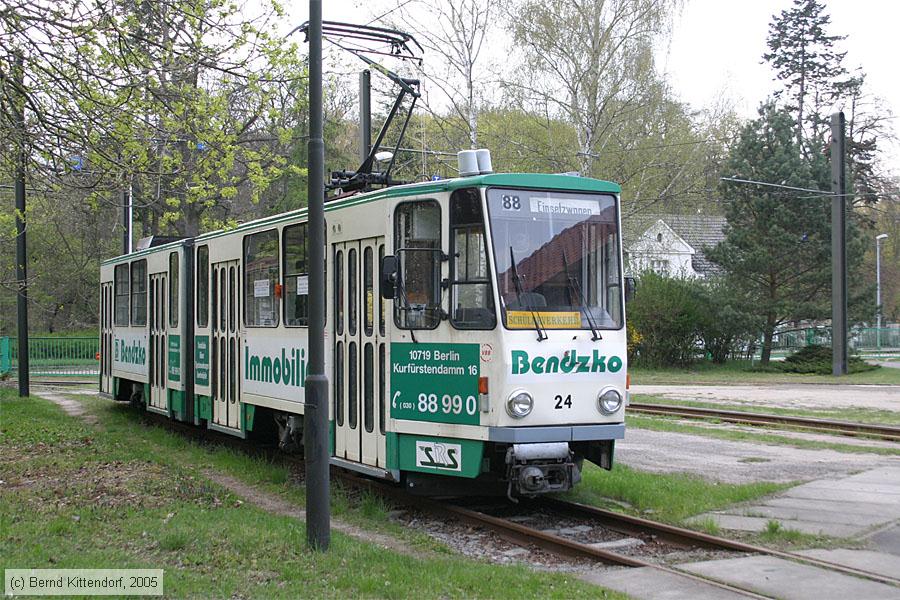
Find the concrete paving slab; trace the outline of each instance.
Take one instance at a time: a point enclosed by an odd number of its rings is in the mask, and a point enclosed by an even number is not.
[[[780,520],[782,527],[814,535],[825,535],[833,537],[852,537],[860,531],[859,527],[834,523],[830,523],[790,520]],[[741,516],[727,514],[707,513],[697,518],[711,518],[723,529],[746,531],[762,531],[766,529],[770,520],[766,518]]]
[[[831,512],[839,512],[847,510],[847,504],[843,502],[834,500],[816,500],[805,498],[794,498],[783,496],[767,499],[763,505],[773,507],[798,508],[813,510],[819,510]],[[885,517],[885,506],[881,504],[877,504],[864,502],[854,502],[851,509],[858,514],[881,517],[882,521],[890,520],[890,516]]]
[[[898,525],[875,533],[868,538],[869,542],[879,551],[889,553],[893,555],[900,556],[900,525]]]
[[[784,494],[789,497],[798,498],[834,500],[849,503],[864,502],[884,505],[892,510],[900,509],[900,496],[892,496],[885,494],[875,494],[867,492],[858,492],[830,489],[802,488],[788,489]]]
[[[649,567],[643,567],[586,573],[580,577],[585,581],[624,593],[635,599],[658,600],[695,600],[701,598],[705,600],[746,600],[746,596],[706,583]]]
[[[853,481],[845,480],[836,482],[824,481],[819,481],[798,486],[799,488],[815,490],[837,490],[851,492],[862,492],[880,495],[895,496],[900,496],[900,483],[884,482],[880,483],[859,481]]]
[[[775,507],[764,505],[755,505],[739,509],[718,512],[714,514],[729,514],[754,517],[762,517],[784,521],[798,520],[811,522],[834,523],[854,526],[865,529],[884,522],[884,515],[859,514],[849,511],[826,511],[814,509],[794,507],[790,508],[784,507]]]
[[[900,577],[900,556],[886,553],[863,550],[839,549],[813,549],[796,552],[800,554],[817,558],[894,578]]]
[[[882,481],[895,482],[900,480],[900,467],[896,466],[882,466],[849,476],[847,479],[858,481],[865,481],[878,482]]]
[[[751,556],[735,559],[725,559],[680,565],[679,568],[766,595],[787,600],[837,600],[862,599],[900,600],[900,588],[769,556]]]

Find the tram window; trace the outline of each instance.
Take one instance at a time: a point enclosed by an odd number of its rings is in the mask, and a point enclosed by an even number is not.
[[[375,300],[373,274],[373,250],[371,246],[367,246],[364,251],[363,270],[363,279],[364,295],[363,299],[364,303],[364,323],[365,335],[369,336],[373,334],[374,320],[374,304]]]
[[[334,292],[335,310],[336,320],[335,321],[336,332],[339,336],[343,334],[344,307],[343,298],[344,294],[343,277],[343,252],[339,250],[335,254]]]
[[[338,426],[343,426],[344,422],[344,413],[343,392],[344,384],[343,375],[344,371],[343,367],[344,363],[343,346],[343,342],[338,342],[335,347],[334,365],[335,363],[334,386],[335,419]]]
[[[283,233],[284,295],[284,322],[286,326],[309,326],[309,297],[308,290],[309,278],[307,240],[307,224],[303,223],[285,228]]]
[[[179,303],[179,256],[177,252],[170,253],[169,268],[169,326],[173,328],[178,327]]]
[[[489,273],[481,198],[479,193],[475,188],[455,191],[450,201],[451,257],[451,311],[450,319],[453,326],[459,329],[493,329],[496,325],[496,316]]]
[[[279,318],[277,308],[276,284],[280,281],[279,272],[278,233],[275,229],[245,236],[244,241],[244,316],[246,327],[277,327]]]
[[[371,433],[374,429],[374,349],[372,343],[366,343],[364,347],[363,373],[364,421],[365,432]]]
[[[401,295],[394,303],[395,311],[394,318],[397,326],[408,329],[434,329],[439,325],[441,314],[440,304],[441,236],[441,220],[440,207],[436,201],[403,202],[395,209],[395,246],[400,265]]]
[[[131,326],[145,326],[147,319],[147,264],[145,258],[144,260],[134,261],[131,265]]]
[[[347,318],[349,335],[356,335],[357,331],[357,318],[358,310],[357,287],[357,250],[352,248],[347,252],[348,290],[348,313]]]
[[[348,379],[348,424],[351,429],[356,429],[358,421],[358,355],[356,342],[351,341],[348,345],[348,359],[347,363]]]
[[[386,409],[385,403],[386,379],[386,361],[385,344],[383,343],[379,345],[379,428],[381,433],[385,434],[385,424],[386,418],[385,411]]]
[[[232,266],[229,267],[228,290],[231,295],[228,302],[229,316],[228,327],[230,332],[236,331],[236,313],[237,315],[236,298],[237,295],[236,290],[237,285],[236,268]]]
[[[115,267],[114,275],[115,281],[115,325],[118,327],[124,327],[129,325],[129,300],[130,296],[129,279],[129,268],[128,264],[122,264]]]
[[[204,245],[197,249],[197,303],[196,310],[198,327],[205,327],[208,325],[209,309],[209,247]]]
[[[378,300],[379,306],[379,332],[383,337],[385,334],[385,304],[384,299],[379,296]],[[381,265],[385,254],[384,244],[380,244],[379,249],[378,264]]]

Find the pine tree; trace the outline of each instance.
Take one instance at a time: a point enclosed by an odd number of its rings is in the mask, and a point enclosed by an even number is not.
[[[806,151],[804,140],[815,140],[822,131],[824,122],[816,109],[829,104],[841,93],[847,74],[842,62],[846,52],[837,52],[834,45],[846,37],[826,34],[831,19],[824,11],[825,7],[817,0],[794,0],[793,8],[781,12],[771,23],[767,40],[769,50],[762,58],[775,69],[777,79],[783,82],[784,89],[775,94],[777,99],[784,93],[788,98],[786,107],[795,117],[795,140]],[[804,133],[804,127],[808,124],[808,129]]]
[[[762,364],[768,364],[775,329],[785,321],[823,317],[827,312],[830,284],[830,203],[821,197],[802,195],[776,188],[723,182],[720,191],[726,204],[726,238],[708,253],[709,258],[724,269],[733,287],[746,304],[745,310],[759,322],[763,333]],[[817,188],[823,178],[827,179],[827,164],[823,155],[817,155],[812,163],[805,159],[793,134],[794,120],[788,112],[769,102],[760,108],[759,117],[745,126],[727,161],[725,172],[756,181],[780,183],[787,186]]]

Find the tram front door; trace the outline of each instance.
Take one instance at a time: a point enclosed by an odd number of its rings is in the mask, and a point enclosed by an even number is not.
[[[113,333],[113,283],[101,284],[100,335],[100,393],[112,394],[112,371],[113,345],[112,341]]]
[[[379,237],[332,244],[333,267],[332,272],[334,318],[332,319],[334,335],[333,386],[336,457],[385,469],[385,369],[386,365],[385,324],[382,300],[376,290],[377,270],[384,252],[384,237]]]
[[[211,368],[212,372],[211,383],[213,404],[212,409],[212,424],[217,427],[232,430],[240,430],[240,342],[240,271],[239,260],[216,263],[212,265],[211,312],[212,337]]]

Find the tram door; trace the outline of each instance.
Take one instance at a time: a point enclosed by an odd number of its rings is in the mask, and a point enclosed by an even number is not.
[[[212,421],[216,426],[240,430],[240,331],[240,273],[239,260],[216,263],[212,265],[211,314],[212,343],[211,364],[212,375],[211,380],[213,403]]]
[[[166,387],[167,345],[167,310],[168,296],[167,273],[150,274],[149,281],[149,364],[148,376],[150,389],[149,407],[158,411],[168,411]]]
[[[385,468],[384,416],[385,370],[384,316],[376,283],[378,266],[383,255],[384,237],[333,244],[334,324],[335,333],[333,387],[335,430],[335,453],[337,457]]]
[[[112,376],[111,372],[112,362],[112,350],[113,292],[113,283],[103,283],[101,287],[100,328],[100,393],[112,394]]]

